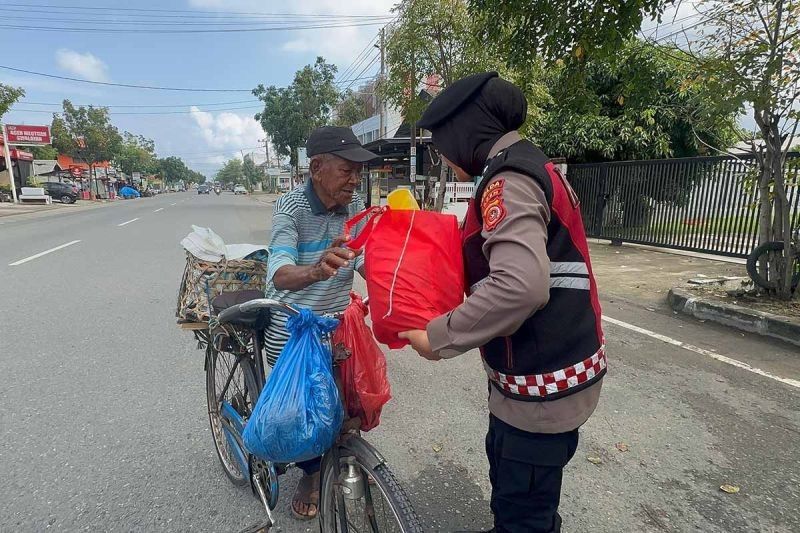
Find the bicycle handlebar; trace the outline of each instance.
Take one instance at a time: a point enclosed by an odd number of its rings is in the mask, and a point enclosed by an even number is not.
[[[266,309],[283,311],[291,316],[299,315],[299,310],[292,305],[275,300],[266,298],[258,298],[237,305],[229,309],[235,309],[244,314],[249,314],[257,312],[262,309]],[[224,310],[219,316],[220,322],[224,322],[224,316],[228,310]],[[369,298],[367,297],[363,299],[364,304],[368,304]]]

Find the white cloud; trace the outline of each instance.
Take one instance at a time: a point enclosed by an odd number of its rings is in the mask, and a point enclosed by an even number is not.
[[[56,60],[58,67],[65,71],[78,77],[92,81],[106,82],[110,80],[107,73],[108,67],[104,62],[89,52],[83,53],[63,48],[56,51]]]
[[[206,142],[210,152],[219,152],[223,150],[230,150],[235,153],[242,149],[248,151],[259,145],[259,140],[264,138],[264,133],[259,123],[250,116],[245,116],[229,112],[214,113],[200,110],[198,107],[191,106],[191,115],[199,132],[200,137]]]

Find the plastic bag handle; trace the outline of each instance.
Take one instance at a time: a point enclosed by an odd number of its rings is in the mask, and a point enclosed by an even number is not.
[[[344,228],[344,232],[349,235],[352,229],[359,223],[366,218],[371,217],[365,226],[357,237],[353,238],[346,243],[346,246],[354,250],[358,250],[363,248],[377,223],[381,214],[389,210],[388,206],[379,207],[375,206],[365,210],[346,221]]]

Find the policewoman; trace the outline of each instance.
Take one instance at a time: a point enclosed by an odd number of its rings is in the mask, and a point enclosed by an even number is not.
[[[417,125],[432,132],[432,142],[460,181],[472,181],[474,176],[481,176],[461,230],[465,265],[467,297],[461,306],[431,321],[426,329],[401,333],[423,357],[433,360],[450,358],[479,347],[489,382],[489,427],[486,443],[495,531],[506,533],[560,532],[561,518],[558,513],[563,470],[576,452],[579,427],[588,419],[598,404],[606,363],[597,288],[592,272],[578,200],[563,175],[536,146],[521,137],[517,130],[526,120],[527,102],[521,90],[494,72],[471,75],[451,85],[432,101]]]

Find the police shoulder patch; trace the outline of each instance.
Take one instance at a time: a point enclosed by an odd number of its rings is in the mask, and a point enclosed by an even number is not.
[[[481,211],[483,222],[484,231],[493,231],[502,220],[506,217],[507,213],[504,203],[503,198],[504,179],[497,179],[486,187],[481,200]]]

